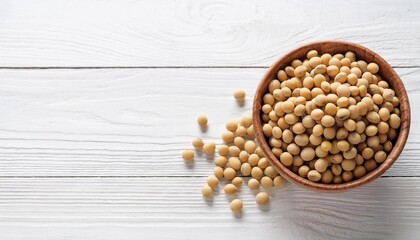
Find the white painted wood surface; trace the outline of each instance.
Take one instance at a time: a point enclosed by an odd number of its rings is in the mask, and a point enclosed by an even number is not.
[[[213,69],[69,69],[31,70],[24,69],[0,70],[1,88],[0,103],[0,111],[4,113],[0,120],[0,148],[2,153],[0,160],[2,176],[151,176],[204,176],[212,171],[213,163],[200,156],[194,166],[189,169],[179,158],[182,150],[191,146],[191,138],[198,136],[221,143],[220,137],[226,121],[250,114],[254,90],[265,69]],[[420,176],[420,166],[418,162],[420,129],[413,127],[406,147],[399,160],[385,175],[389,176]],[[420,68],[398,68],[397,70],[407,87],[413,115],[413,126],[419,122],[420,102],[418,79]],[[232,97],[233,90],[242,86],[248,94],[245,106],[240,108]],[[205,134],[201,132],[195,122],[196,116],[202,113],[208,114],[210,126]]]
[[[0,230],[3,239],[110,239],[220,239],[259,239],[264,238],[275,239],[413,239],[420,234],[419,192],[419,178],[382,178],[367,187],[346,193],[336,194],[325,194],[315,193],[291,186],[271,192],[271,201],[268,207],[261,209],[255,204],[253,194],[247,187],[242,187],[239,196],[243,199],[245,208],[241,215],[232,215],[228,206],[228,200],[222,192],[218,193],[212,202],[205,202],[198,190],[206,179],[203,177],[147,177],[143,178],[23,178],[1,179],[2,191],[0,195]]]
[[[420,130],[415,126],[419,123],[420,31],[420,3],[416,1],[346,1],[339,4],[334,1],[224,1],[216,0],[100,1],[4,0],[0,5],[0,239],[215,239],[417,239],[420,233],[420,163]],[[253,193],[243,186],[240,195],[246,205],[243,214],[237,217],[231,213],[225,195],[219,192],[211,203],[201,199],[199,190],[205,178],[212,170],[212,162],[198,156],[193,166],[183,164],[179,152],[190,145],[191,137],[197,136],[218,141],[226,120],[237,118],[250,113],[253,92],[266,67],[280,55],[301,43],[326,38],[348,40],[360,43],[379,53],[394,66],[407,87],[412,109],[412,127],[408,142],[400,158],[384,176],[370,185],[350,192],[335,195],[314,193],[289,185],[284,189],[271,191],[272,202],[267,210],[255,206]],[[235,88],[244,88],[248,94],[245,106],[239,108],[231,96]],[[195,116],[200,113],[209,115],[210,127],[206,133],[200,132],[195,123]]]
[[[343,1],[339,4],[330,0],[310,1],[260,0],[206,0],[202,1],[188,0],[178,1],[170,0],[142,1],[124,0],[72,0],[71,2],[63,0],[3,0],[0,6],[0,66],[15,67],[41,66],[45,67],[58,66],[64,67],[73,66],[218,66],[268,66],[280,54],[308,41],[323,39],[340,39],[358,42],[372,49],[387,59],[395,66],[420,66],[420,16],[418,12],[420,2],[415,0],[393,1]]]

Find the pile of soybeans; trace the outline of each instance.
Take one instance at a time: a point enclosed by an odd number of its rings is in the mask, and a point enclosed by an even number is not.
[[[401,123],[399,105],[399,100],[387,82],[378,75],[379,67],[376,63],[368,63],[362,60],[358,60],[353,52],[331,55],[327,53],[320,55],[314,50],[307,52],[307,58],[303,61],[296,59],[288,66],[278,72],[277,78],[270,82],[267,93],[263,97],[263,104],[261,114],[264,133],[273,153],[283,165],[302,177],[314,182],[320,182],[326,184],[348,182],[362,177],[373,170],[386,159],[393,146],[393,141],[398,135],[398,129]]]

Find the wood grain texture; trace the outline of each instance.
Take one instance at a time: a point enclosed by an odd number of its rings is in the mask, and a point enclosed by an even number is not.
[[[25,176],[205,176],[211,172],[213,164],[202,156],[198,156],[193,166],[185,165],[180,156],[180,152],[186,148],[191,148],[191,139],[196,136],[202,137],[206,140],[216,140],[219,144],[225,121],[251,113],[253,93],[265,69],[96,69],[74,70],[70,69],[34,70],[4,70],[0,71],[0,110],[2,114],[0,121],[0,176],[6,177]],[[413,127],[406,146],[401,156],[385,176],[419,176],[420,168],[418,164],[420,155],[419,142],[420,129]],[[418,79],[420,68],[396,69],[407,88],[412,108],[412,125],[420,124],[420,100]],[[244,88],[248,94],[245,107],[239,107],[231,95],[236,88]],[[200,132],[194,120],[199,113],[206,113],[209,118],[209,130],[205,133]]]
[[[97,0],[91,1],[75,0],[70,3],[63,0],[32,1],[28,0],[5,0],[0,6],[0,67],[37,67],[140,66],[268,66],[281,54],[300,44],[315,40],[328,39],[339,39],[357,42],[377,52],[394,66],[420,66],[420,32],[420,15],[417,10],[420,6],[420,2],[415,0],[393,1],[382,1],[379,5],[375,0],[362,1],[346,1],[339,4],[331,0],[316,1],[304,0],[297,2],[271,0],[262,2],[257,0],[239,1],[206,0],[202,1],[189,0],[185,1],[161,0],[156,1],[110,0],[105,1]]]
[[[420,233],[419,190],[420,178],[382,178],[366,187],[340,194],[323,194],[315,193],[290,185],[283,189],[270,191],[271,201],[269,206],[261,209],[255,205],[253,193],[246,187],[241,187],[239,195],[244,202],[244,210],[242,215],[232,215],[228,209],[228,200],[223,193],[217,193],[212,201],[204,201],[199,190],[206,178],[160,177],[155,178],[52,178],[0,179],[0,231],[3,239],[73,239],[77,238],[102,239],[169,239],[196,239],[198,233],[201,239],[227,238],[268,239],[413,239]]]

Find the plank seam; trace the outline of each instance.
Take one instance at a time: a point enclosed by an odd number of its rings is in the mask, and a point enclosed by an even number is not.
[[[189,176],[185,175],[176,175],[178,176],[170,175],[166,175],[146,176],[137,175],[131,176],[126,176],[117,175],[113,176],[0,176],[0,179],[11,179],[20,178],[24,179],[35,178],[60,178],[64,179],[69,178],[201,178],[209,176],[207,175],[193,175]],[[381,176],[381,178],[420,178],[420,176]],[[242,177],[246,179],[251,178],[249,177]]]
[[[248,69],[256,69],[267,68],[270,66],[111,66],[107,67],[99,66],[94,66],[80,67],[76,66],[62,67],[53,66],[49,67],[38,67],[0,67],[1,70],[38,70],[61,69],[116,69]],[[409,68],[407,69],[416,68],[420,68],[420,66],[413,65],[411,66],[397,65],[391,67],[396,68]]]

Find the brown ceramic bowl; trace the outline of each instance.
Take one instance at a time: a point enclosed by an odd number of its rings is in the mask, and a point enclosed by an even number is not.
[[[290,181],[314,191],[331,192],[339,192],[351,189],[368,183],[374,180],[383,174],[396,161],[403,149],[409,133],[410,123],[410,107],[408,97],[402,81],[390,65],[380,56],[367,48],[357,44],[341,41],[320,41],[301,46],[289,52],[273,63],[263,76],[258,87],[254,98],[253,109],[253,124],[255,131],[257,142],[262,149],[271,165],[284,177]],[[380,66],[379,75],[390,84],[390,86],[395,92],[400,101],[401,124],[398,136],[391,151],[386,160],[373,171],[361,178],[350,182],[338,184],[330,184],[316,183],[301,177],[282,165],[272,152],[262,131],[261,118],[262,97],[267,92],[270,81],[277,78],[277,72],[282,69],[290,65],[292,60],[297,59],[305,59],[308,51],[313,49],[317,50],[319,54],[328,53],[332,55],[349,51],[355,52],[357,59],[369,62],[375,62]]]

